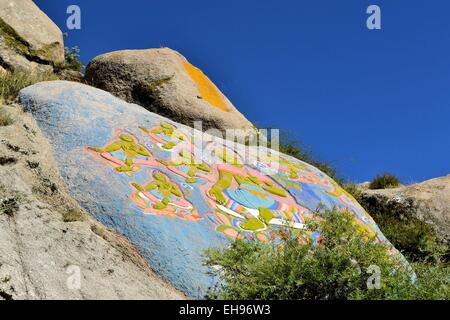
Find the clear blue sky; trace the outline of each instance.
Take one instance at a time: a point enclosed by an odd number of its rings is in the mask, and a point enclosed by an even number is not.
[[[292,132],[323,159],[331,161],[344,177],[357,181],[369,180],[377,173],[387,170],[400,176],[405,182],[420,181],[450,173],[450,0],[298,0],[288,1],[278,0],[176,1],[36,0],[37,4],[69,35],[66,41],[68,46],[80,46],[84,63],[99,54],[115,50],[167,46],[179,51],[208,75],[248,119],[259,124],[286,129]],[[71,4],[80,5],[82,12],[82,30],[68,31],[66,25],[66,7]],[[366,27],[366,8],[371,4],[380,5],[382,12],[382,30],[369,31]]]

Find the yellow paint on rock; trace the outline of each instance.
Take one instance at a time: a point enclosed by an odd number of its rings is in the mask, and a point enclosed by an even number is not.
[[[229,111],[223,99],[221,94],[217,88],[207,76],[200,70],[194,66],[187,62],[183,62],[183,65],[186,71],[191,78],[196,84],[199,90],[201,97],[213,106],[223,111]]]

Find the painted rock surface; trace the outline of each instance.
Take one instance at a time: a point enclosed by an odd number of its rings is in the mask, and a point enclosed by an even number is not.
[[[231,239],[238,237],[264,242],[276,239],[280,230],[288,228],[313,239],[319,236],[305,229],[305,220],[320,217],[319,207],[348,209],[352,211],[359,224],[376,235],[382,241],[386,240],[371,218],[354,199],[326,175],[310,165],[287,156],[270,153],[264,148],[255,148],[250,152],[225,144],[221,139],[211,137],[152,113],[136,105],[127,103],[101,90],[77,83],[55,81],[36,84],[21,91],[20,100],[26,110],[32,112],[42,130],[53,146],[59,169],[73,196],[85,209],[106,225],[119,231],[133,242],[154,270],[192,297],[201,297],[212,283],[202,262],[202,254],[207,247],[224,246]]]

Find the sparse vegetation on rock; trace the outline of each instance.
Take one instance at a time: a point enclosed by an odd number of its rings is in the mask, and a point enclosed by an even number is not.
[[[321,159],[314,154],[307,146],[298,139],[290,132],[286,130],[280,130],[279,141],[279,152],[293,157],[300,160],[308,163],[314,166],[326,174],[331,178],[340,184],[345,185],[344,180],[339,176],[335,167],[330,163]],[[274,147],[271,144],[271,138],[269,135],[268,140],[269,146]]]
[[[71,70],[81,72],[84,66],[82,62],[80,60],[80,49],[76,46],[71,48],[65,47],[65,68]]]
[[[0,127],[3,126],[8,126],[14,123],[14,119],[13,118],[8,112],[4,110],[4,107],[0,106]]]
[[[99,225],[95,224],[94,223],[91,227],[91,229],[94,233],[100,237],[104,238],[105,236],[106,229],[103,227]]]
[[[74,209],[66,211],[63,215],[63,221],[66,222],[72,222],[83,221],[85,220],[85,216],[83,212],[78,210],[77,210]]]
[[[369,185],[369,189],[380,189],[395,188],[400,186],[401,185],[400,181],[396,176],[386,172],[376,176],[370,183]]]
[[[20,204],[22,203],[24,199],[24,195],[19,192],[15,191],[9,190],[4,186],[0,186],[0,214],[5,214],[11,217],[16,213],[19,209]]]
[[[20,90],[31,85],[39,82],[46,81],[56,80],[59,78],[52,73],[42,73],[37,75],[23,72],[7,72],[0,76],[0,103],[11,103],[17,96]]]
[[[64,63],[64,51],[63,38],[61,30],[31,0],[17,0],[13,1],[0,1],[0,64],[2,68],[12,72],[23,72],[35,74],[39,74],[52,72]]]
[[[376,212],[372,212],[372,216],[380,228],[393,245],[405,255],[409,261],[416,261],[433,262],[442,260],[450,257],[449,247],[442,241],[438,237],[432,226],[414,217],[410,217],[401,219],[397,216],[390,214],[381,214]]]
[[[305,147],[303,147],[300,141],[293,138],[288,134],[282,134],[280,138],[280,144],[279,151],[281,152],[308,163],[316,167],[320,170],[327,174],[332,179],[339,183],[343,183],[343,180],[338,176],[337,171],[330,163],[323,160],[315,156],[312,152]]]

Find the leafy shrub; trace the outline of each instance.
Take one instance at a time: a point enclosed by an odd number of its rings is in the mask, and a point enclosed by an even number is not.
[[[351,213],[331,211],[326,213],[322,222],[309,224],[312,230],[320,232],[322,238],[319,245],[310,240],[300,244],[299,238],[291,235],[282,238],[280,244],[263,244],[236,239],[227,249],[209,249],[206,253],[206,265],[215,266],[213,273],[220,276],[221,281],[208,293],[208,298],[231,299],[398,299],[450,299],[449,286],[449,269],[437,266],[430,269],[421,264],[413,265],[417,272],[418,279],[414,285],[411,280],[411,275],[398,260],[388,253],[386,245],[376,241],[355,224]],[[367,285],[374,267],[380,270],[380,288],[369,289]],[[433,287],[440,288],[435,291]]]
[[[91,230],[97,235],[105,239],[106,230],[103,226],[94,224],[95,225],[91,225]]]
[[[379,189],[394,188],[400,186],[400,180],[395,176],[389,173],[385,172],[385,173],[378,175],[373,179],[369,185],[369,189]]]
[[[14,119],[13,118],[9,113],[4,110],[3,109],[5,108],[0,106],[0,127],[3,126],[8,126],[13,124],[14,123]]]
[[[23,201],[24,198],[23,195],[17,192],[8,190],[4,187],[0,185],[0,214],[5,214],[12,217],[19,209],[20,205]]]
[[[395,247],[401,251],[410,261],[427,262],[450,261],[450,250],[449,245],[444,243],[439,237],[433,227],[425,222],[418,219],[406,211],[402,213],[394,212],[382,205],[378,205],[376,201],[372,201],[365,198],[363,193],[355,192],[356,199],[365,207],[377,224],[383,233]],[[369,187],[372,188],[379,188],[398,185],[399,181],[396,177],[389,174],[383,174],[374,179]]]
[[[407,285],[399,289],[399,295],[402,299],[427,300],[450,300],[450,265],[443,263],[432,264],[428,263],[412,263],[411,266],[417,276],[417,282],[413,287]]]
[[[84,216],[83,212],[76,210],[69,210],[63,214],[63,221],[66,222],[72,222],[83,221],[85,217]]]
[[[401,219],[396,215],[388,213],[371,212],[371,215],[383,233],[395,247],[403,253],[410,261],[427,262],[437,262],[441,260],[447,261],[450,254],[449,247],[440,240],[432,226],[414,217],[409,217],[406,219]]]
[[[80,60],[80,49],[76,46],[71,48],[65,47],[65,63],[64,68],[67,69],[76,71],[81,72],[84,67],[83,63]]]
[[[0,76],[0,102],[8,103],[13,101],[17,96],[20,90],[24,88],[39,82],[45,81],[56,80],[58,79],[54,74],[50,73],[49,74],[33,75],[28,73],[18,72],[12,73],[8,72]]]

